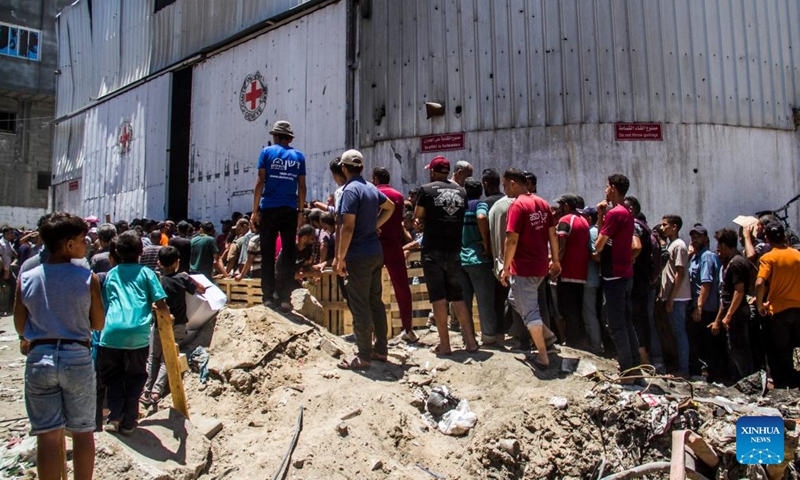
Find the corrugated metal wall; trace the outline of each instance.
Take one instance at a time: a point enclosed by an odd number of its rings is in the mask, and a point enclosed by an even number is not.
[[[800,22],[800,0],[372,0],[372,17],[361,21],[359,72],[359,143],[366,146],[381,140],[414,137],[426,134],[588,123],[631,122],[704,123],[794,130],[791,107],[800,105],[800,43],[796,32]],[[446,116],[426,120],[424,101],[444,102]]]
[[[56,208],[66,208],[73,212],[85,215],[91,214],[102,218],[109,213],[113,220],[143,217],[160,219],[165,217],[167,174],[167,152],[170,127],[169,114],[171,91],[171,75],[166,73],[110,101],[101,104],[82,115],[57,126],[57,134],[69,137],[69,142],[57,142],[57,146],[68,143],[69,148],[61,153],[63,161],[56,163],[64,168],[57,172],[56,187]],[[132,135],[128,152],[120,154],[120,127],[124,121],[130,123]],[[79,194],[69,190],[70,180],[78,179]]]
[[[202,49],[218,43],[250,27],[311,0],[179,0],[154,14],[154,0],[105,0],[92,2],[90,15],[89,1],[79,0],[61,12],[57,20],[60,73],[57,82],[58,100],[57,117],[67,114],[107,94],[193,55]]]
[[[305,153],[307,161],[307,182],[309,198],[324,199],[332,185],[328,171],[328,162],[345,149],[345,89],[347,68],[345,58],[345,39],[346,3],[340,1],[209,59],[195,66],[193,73],[189,217],[216,220],[229,217],[232,211],[248,212],[252,207],[257,160],[260,150],[272,139],[268,132],[275,120],[285,119],[291,122],[296,138],[292,146]],[[247,121],[240,108],[239,98],[245,77],[258,71],[264,78],[267,96],[264,112],[254,121]]]

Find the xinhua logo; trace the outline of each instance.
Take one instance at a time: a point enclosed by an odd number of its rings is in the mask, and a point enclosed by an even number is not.
[[[768,416],[746,416],[738,419],[736,426],[736,455],[740,464],[778,464],[784,461],[784,426],[782,417]]]

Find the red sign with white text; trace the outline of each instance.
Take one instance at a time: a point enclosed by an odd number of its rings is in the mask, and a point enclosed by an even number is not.
[[[464,149],[464,135],[463,131],[458,133],[432,135],[421,137],[421,152],[425,153],[443,151],[460,150]]]
[[[663,141],[662,125],[659,123],[615,123],[615,141]]]
[[[68,185],[68,190],[71,191],[75,191],[79,189],[79,181],[77,180],[73,180],[75,181],[70,181]]]

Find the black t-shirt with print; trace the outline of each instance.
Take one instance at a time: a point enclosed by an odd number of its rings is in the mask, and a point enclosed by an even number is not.
[[[752,272],[752,264],[740,254],[736,254],[723,269],[722,281],[720,288],[720,297],[724,308],[728,309],[733,299],[736,284],[744,284],[744,293],[747,293],[750,284]],[[738,307],[741,309],[747,306],[747,302],[743,299],[742,304]]]
[[[423,248],[428,249],[448,251],[461,251],[462,232],[466,203],[466,191],[456,183],[445,181],[437,181],[424,185],[419,188],[417,204],[425,209]]]

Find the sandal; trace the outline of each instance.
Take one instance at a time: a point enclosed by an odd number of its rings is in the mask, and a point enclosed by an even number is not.
[[[382,355],[375,352],[371,352],[370,356],[371,360],[373,360],[383,362],[388,362],[388,355]]]
[[[479,351],[481,346],[477,345],[476,346],[474,349],[469,349],[465,347],[465,351],[468,353],[475,353]],[[495,346],[493,343],[491,346]]]
[[[437,344],[437,345],[431,348],[429,351],[437,356],[448,356],[452,354],[452,351],[444,352],[439,351],[440,344]]]
[[[353,360],[350,361],[344,360],[337,364],[337,367],[344,370],[365,370],[370,368],[370,362],[367,362],[356,356]]]

